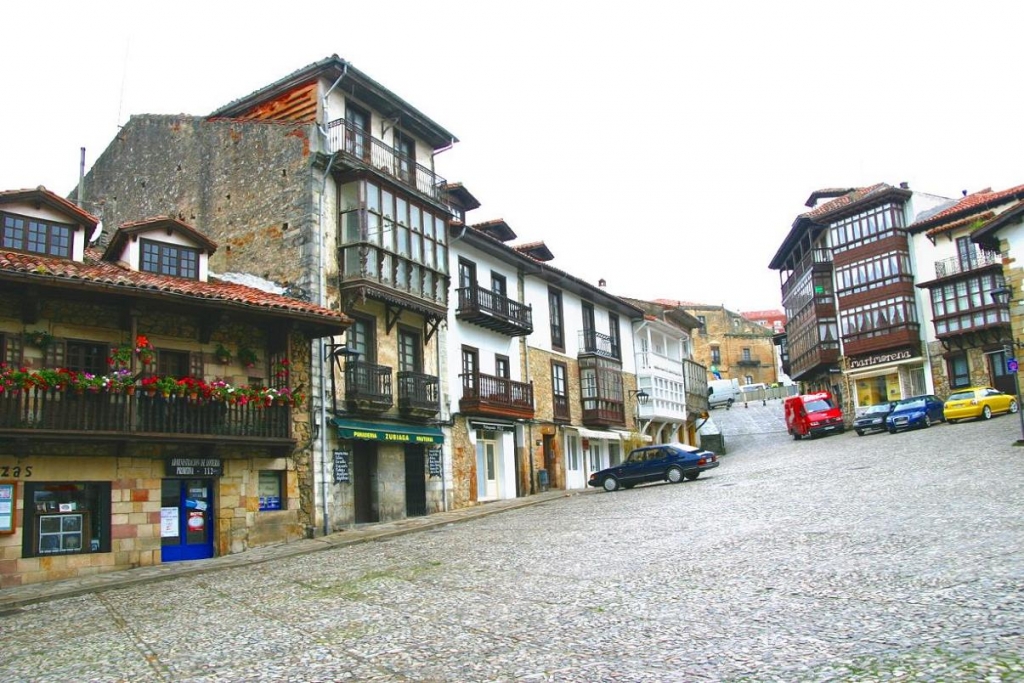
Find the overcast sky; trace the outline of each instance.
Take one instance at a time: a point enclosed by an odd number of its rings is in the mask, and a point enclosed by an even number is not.
[[[1003,189],[1024,183],[1024,100],[1020,87],[1024,4],[1009,2],[680,2],[637,0],[626,2],[361,2],[23,2],[5,4],[0,66],[5,97],[0,112],[0,190],[42,185],[64,196],[77,184],[81,146],[89,168],[131,114],[205,114],[311,63],[337,53],[457,136],[461,142],[435,160],[441,176],[463,183],[481,202],[470,222],[504,218],[523,241],[543,240],[555,255],[553,265],[622,296],[690,300],[742,310],[781,308],[778,273],[766,268],[814,189],[908,182],[912,189],[951,197],[989,187]]]

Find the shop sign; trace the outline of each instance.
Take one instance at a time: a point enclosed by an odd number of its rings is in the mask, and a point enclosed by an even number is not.
[[[428,472],[430,478],[442,476],[441,465],[441,448],[431,448],[427,450],[428,460]]]
[[[351,482],[350,472],[349,451],[337,450],[333,452],[333,463],[334,483]]]
[[[858,358],[848,358],[848,365],[849,369],[856,369],[868,367],[885,363],[907,360],[915,356],[910,349],[900,349],[900,350],[889,352],[884,352]]]
[[[179,476],[183,477],[194,476],[222,476],[223,472],[222,458],[195,458],[177,457],[171,458],[167,461],[166,473],[170,476]]]

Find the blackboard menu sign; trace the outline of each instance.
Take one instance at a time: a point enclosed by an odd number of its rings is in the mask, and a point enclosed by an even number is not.
[[[348,451],[340,450],[336,450],[333,454],[334,483],[350,482],[350,455]]]
[[[441,463],[441,448],[432,448],[428,450],[428,472],[430,478],[442,476]]]

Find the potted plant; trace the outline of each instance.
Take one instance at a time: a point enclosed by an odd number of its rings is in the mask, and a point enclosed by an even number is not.
[[[143,365],[146,366],[153,364],[156,358],[156,352],[153,346],[146,336],[142,335],[137,335],[135,342],[135,351]]]
[[[24,332],[24,338],[26,342],[44,351],[52,344],[53,338],[51,334],[44,330]]]
[[[259,360],[256,352],[248,347],[241,347],[238,352],[238,360],[247,368],[253,368]]]
[[[288,379],[290,371],[290,361],[286,358],[284,358],[275,362],[273,370],[276,378],[284,380]]]
[[[217,360],[222,364],[226,364],[230,363],[232,359],[232,355],[229,349],[228,349],[220,343],[218,343],[214,353]]]
[[[117,370],[126,369],[130,367],[133,350],[131,346],[120,345],[111,349],[111,354],[107,360],[108,364],[112,369]]]

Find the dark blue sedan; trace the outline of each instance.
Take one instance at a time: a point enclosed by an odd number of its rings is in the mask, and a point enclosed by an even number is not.
[[[893,434],[901,430],[915,428],[926,428],[937,422],[944,421],[943,410],[944,402],[935,395],[921,395],[903,399],[897,402],[892,411],[886,419],[886,425],[889,432]]]
[[[590,486],[601,487],[610,492],[623,488],[631,488],[636,484],[654,481],[667,481],[675,484],[685,479],[694,481],[702,472],[719,466],[718,456],[713,452],[681,443],[648,446],[633,450],[621,464],[592,473],[588,482]]]

